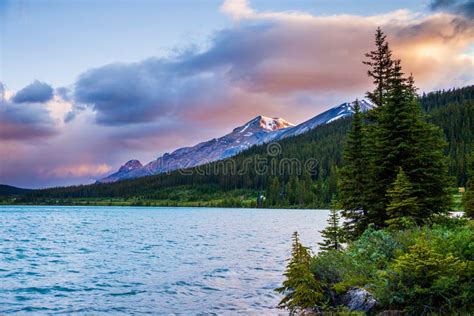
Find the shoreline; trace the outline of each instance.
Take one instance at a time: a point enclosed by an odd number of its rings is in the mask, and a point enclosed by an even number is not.
[[[0,207],[5,206],[32,206],[73,207],[125,207],[148,208],[197,208],[234,209],[254,209],[277,210],[305,210],[322,211],[326,211],[330,208],[317,208],[285,207],[263,207],[231,206],[215,206],[199,205],[201,206],[193,205],[144,205],[122,204],[114,204],[110,205],[106,204],[58,204],[36,203],[0,203]]]

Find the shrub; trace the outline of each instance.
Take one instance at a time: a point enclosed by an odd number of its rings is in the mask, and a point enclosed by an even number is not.
[[[472,265],[456,257],[450,253],[441,253],[435,250],[423,236],[411,247],[408,252],[400,256],[393,261],[385,274],[386,287],[380,298],[383,304],[393,307],[402,309],[406,312],[412,314],[451,312],[469,311],[468,307],[473,298],[470,289],[470,276],[472,276]]]
[[[352,257],[355,265],[358,266],[358,270],[363,272],[366,276],[368,280],[373,279],[376,275],[377,270],[385,269],[389,261],[395,257],[395,251],[401,246],[388,231],[382,230],[376,230],[370,225],[369,228],[362,234],[360,238],[351,245],[348,250],[348,255]]]

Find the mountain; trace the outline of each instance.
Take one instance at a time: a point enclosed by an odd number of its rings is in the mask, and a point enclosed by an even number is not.
[[[351,116],[354,112],[354,106],[355,102],[347,102],[340,105],[330,109],[292,128],[285,130],[280,131],[272,140],[277,140],[282,139],[287,137],[299,135],[309,131],[320,125],[327,124],[344,117]],[[359,103],[361,112],[366,112],[375,106],[365,100],[361,100]]]
[[[137,160],[131,160],[119,169],[119,171],[98,181],[102,183],[109,183],[124,179],[134,178],[166,172],[179,169],[197,166],[210,162],[224,159],[235,155],[255,145],[260,144],[266,141],[268,136],[278,131],[294,126],[295,125],[281,118],[270,118],[263,116],[259,116],[241,126],[236,128],[230,133],[222,137],[203,142],[191,147],[185,147],[178,149],[171,153],[167,153],[144,166]]]
[[[19,195],[32,191],[31,189],[27,189],[15,187],[13,186],[0,184],[0,196],[10,196]]]
[[[191,147],[185,147],[178,149],[171,153],[167,153],[144,166],[143,166],[136,160],[131,160],[119,169],[119,171],[97,181],[101,183],[109,183],[125,179],[136,178],[202,165],[211,162],[225,159],[236,155],[252,146],[279,140],[287,137],[299,135],[313,129],[318,126],[332,122],[341,118],[349,116],[353,114],[353,110],[354,102],[350,103],[346,102],[320,114],[296,126],[293,124],[281,118],[270,118],[263,116],[259,116],[241,126],[236,128],[230,133],[220,138],[216,138],[209,141],[203,142]],[[359,101],[361,109],[364,112],[374,107],[368,102],[364,100]],[[130,162],[134,166],[130,168],[126,167]]]
[[[142,168],[143,166],[139,160],[134,159],[127,162],[123,165],[120,167],[118,171],[112,174],[101,180],[101,182],[106,183],[114,182],[124,178],[131,172]]]

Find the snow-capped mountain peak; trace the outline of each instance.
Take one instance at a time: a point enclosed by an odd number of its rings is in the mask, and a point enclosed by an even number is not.
[[[345,102],[322,113],[294,127],[278,132],[278,135],[273,139],[280,139],[301,134],[313,129],[317,126],[330,123],[335,121],[344,117],[351,116],[354,112],[355,101],[351,102]],[[365,100],[358,100],[361,112],[366,112],[369,110],[374,108],[374,105],[368,101],[364,99]]]
[[[272,118],[260,115],[241,126],[236,128],[230,133],[224,136],[200,143],[194,146],[180,148],[169,154],[167,153],[144,166],[137,160],[131,160],[121,167],[118,172],[98,181],[101,182],[113,182],[124,179],[134,178],[166,172],[179,169],[197,166],[214,161],[225,159],[233,156],[253,146],[274,141],[304,133],[320,125],[327,124],[344,117],[354,114],[354,102],[347,102],[326,111],[296,126],[293,124],[281,118]],[[361,99],[359,103],[362,112],[366,112],[374,107],[371,103]]]
[[[235,129],[234,128],[234,132],[243,133],[248,132],[249,129],[253,130],[258,129],[262,129],[268,131],[273,131],[290,127],[295,125],[281,118],[271,118],[261,115],[251,120],[242,126]]]
[[[264,116],[259,116],[259,123],[260,127],[270,131],[273,131],[294,126],[294,124],[287,121],[281,118],[271,118]]]

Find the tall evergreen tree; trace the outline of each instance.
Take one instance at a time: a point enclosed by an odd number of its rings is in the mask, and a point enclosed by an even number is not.
[[[357,199],[363,200],[364,212],[363,216],[358,220],[349,220],[349,224],[353,222],[357,223],[360,227],[356,227],[351,230],[353,237],[358,237],[368,225],[370,223],[378,223],[380,226],[384,224],[385,218],[378,218],[379,214],[374,209],[380,210],[386,204],[379,199],[384,197],[386,191],[386,187],[381,191],[379,183],[375,180],[377,173],[377,158],[376,149],[378,145],[376,142],[378,130],[378,126],[380,113],[386,105],[390,88],[394,73],[394,67],[396,62],[392,57],[392,53],[385,35],[379,27],[376,31],[375,36],[375,49],[365,55],[369,60],[362,62],[370,67],[367,73],[373,80],[374,90],[366,93],[367,96],[377,107],[366,114],[368,123],[365,133],[365,145],[367,150],[364,156],[365,172],[367,179],[365,185],[364,194]],[[378,201],[380,205],[375,205]]]
[[[370,98],[379,97],[373,102],[378,102],[377,114],[372,116],[372,121],[368,128],[369,150],[367,155],[370,177],[366,197],[368,221],[379,227],[384,227],[388,218],[386,208],[390,201],[387,195],[387,190],[395,180],[401,166],[413,185],[413,192],[424,214],[416,219],[418,224],[435,214],[446,212],[450,204],[449,181],[447,174],[446,160],[443,153],[445,142],[440,130],[427,122],[417,101],[416,90],[413,78],[405,79],[399,60],[391,60],[388,45],[383,34],[379,29],[376,34],[377,55],[373,51],[367,55],[373,60],[365,63],[370,66],[369,75],[374,78],[375,87],[374,91],[368,94]],[[382,71],[382,66],[391,68]]]
[[[383,226],[387,219],[386,208],[389,202],[386,191],[395,180],[400,167],[403,169],[413,186],[413,194],[423,211],[422,215],[416,218],[417,224],[421,224],[432,215],[446,212],[450,205],[449,183],[446,160],[443,151],[446,144],[439,128],[427,122],[413,92],[415,87],[403,77],[400,61],[395,61],[393,69],[385,104],[378,114],[377,121],[372,128],[375,145],[373,149],[373,166],[372,191],[368,201],[369,211],[369,220],[379,226]]]
[[[333,250],[342,250],[342,244],[344,243],[346,234],[340,225],[340,217],[337,210],[337,206],[334,202],[331,208],[329,217],[327,221],[328,226],[320,232],[322,237],[323,237],[323,241],[317,244],[320,246],[320,250],[324,251]]]
[[[465,216],[474,219],[474,151],[471,155],[470,160],[468,166],[468,176],[467,189],[465,193],[464,200],[464,212]]]
[[[375,88],[373,92],[367,92],[367,96],[378,108],[383,107],[387,93],[393,65],[392,53],[385,36],[380,27],[376,29],[375,38],[376,49],[371,51],[365,55],[369,60],[362,62],[370,67],[368,71],[368,76],[372,78]]]
[[[340,173],[339,190],[340,188],[340,201],[342,209],[342,214],[346,219],[344,226],[351,238],[355,238],[363,233],[368,225],[367,218],[367,207],[365,199],[368,182],[368,178],[367,158],[365,142],[366,142],[362,116],[360,109],[359,102],[356,100],[354,107],[354,113],[353,117],[352,128],[348,135],[346,145],[344,149],[344,166]]]
[[[413,187],[402,168],[400,168],[395,181],[391,188],[388,189],[387,195],[390,201],[387,207],[387,211],[388,219],[386,223],[389,228],[396,229],[401,229],[406,228],[412,225],[416,222],[420,222],[424,219],[419,217],[423,215],[420,212],[420,207],[416,197],[414,195]]]
[[[323,304],[323,290],[321,285],[314,277],[310,270],[309,266],[311,257],[308,249],[301,244],[297,232],[293,233],[293,241],[291,258],[284,274],[286,278],[282,287],[275,289],[278,292],[285,295],[278,305],[281,308],[288,308],[292,314],[307,308],[315,308]]]

